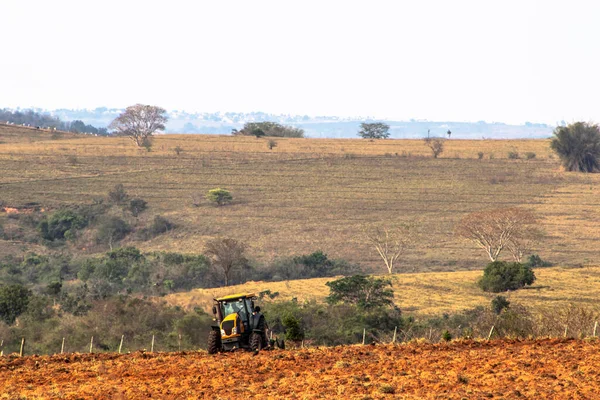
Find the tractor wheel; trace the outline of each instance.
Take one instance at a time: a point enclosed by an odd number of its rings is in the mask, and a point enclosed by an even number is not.
[[[263,346],[262,345],[262,337],[261,333],[253,332],[250,337],[250,346],[253,351],[257,351],[262,350]]]
[[[219,332],[215,330],[211,330],[209,334],[208,340],[208,344],[207,349],[209,354],[215,354],[221,350],[222,346],[221,342],[221,338]]]

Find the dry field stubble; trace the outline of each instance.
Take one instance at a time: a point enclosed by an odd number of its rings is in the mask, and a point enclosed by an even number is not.
[[[0,199],[13,206],[33,201],[52,207],[75,202],[86,203],[106,194],[116,183],[123,183],[131,195],[146,199],[150,207],[149,214],[160,214],[176,222],[179,228],[152,241],[130,243],[146,250],[167,250],[198,253],[207,239],[217,236],[230,236],[250,244],[250,257],[265,261],[283,256],[308,253],[321,249],[331,257],[358,262],[374,271],[382,271],[378,258],[360,238],[361,226],[381,222],[391,225],[415,220],[420,228],[417,245],[406,257],[403,265],[407,271],[431,271],[481,268],[486,261],[483,252],[453,236],[453,227],[462,216],[472,211],[496,207],[523,206],[537,211],[548,237],[535,249],[543,258],[562,265],[595,262],[600,251],[593,243],[599,237],[597,200],[599,196],[598,176],[561,173],[557,160],[551,156],[547,140],[479,141],[449,140],[440,159],[433,159],[421,140],[299,139],[276,139],[278,146],[269,151],[265,139],[208,135],[167,135],[157,137],[151,153],[138,149],[125,138],[69,137],[54,140],[26,139],[30,131],[21,134],[23,141],[3,140],[6,131],[0,131]],[[225,187],[233,192],[234,204],[219,208],[204,202],[196,208],[191,198],[215,187]],[[538,156],[532,160],[506,158],[510,151],[519,153],[534,152]],[[178,146],[183,150],[179,156],[173,149]],[[478,159],[477,152],[484,152],[484,158]]]
[[[162,398],[169,399],[192,398],[229,399],[242,398],[285,399],[378,399],[393,398],[416,399],[430,398],[463,399],[501,398],[506,399],[595,399],[598,393],[600,349],[598,341],[554,340],[531,341],[496,341],[486,342],[462,341],[440,344],[412,343],[400,345],[356,346],[263,352],[256,355],[249,353],[230,353],[211,356],[203,352],[172,353],[94,354],[73,354],[16,358],[0,357],[0,398],[124,399],[137,398]]]
[[[419,317],[439,316],[445,313],[456,313],[479,306],[488,307],[491,301],[497,294],[483,292],[475,283],[483,273],[480,271],[458,271],[454,272],[434,272],[397,274],[391,276],[395,297],[395,304],[400,307],[404,314]],[[517,291],[502,293],[510,302],[526,305],[534,310],[552,309],[556,312],[567,309],[571,304],[598,311],[598,298],[600,298],[600,268],[595,266],[576,268],[566,268],[556,267],[535,269],[536,281],[533,286]],[[336,278],[317,278],[279,282],[248,282],[242,285],[211,289],[196,289],[186,292],[170,294],[164,298],[167,302],[191,310],[195,307],[202,307],[205,311],[210,313],[213,298],[232,293],[245,291],[259,293],[266,290],[280,293],[273,301],[297,299],[301,303],[314,300],[320,303],[329,293],[329,288],[324,284]]]

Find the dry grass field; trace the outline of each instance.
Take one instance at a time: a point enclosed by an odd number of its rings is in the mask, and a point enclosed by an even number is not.
[[[277,147],[269,151],[266,139],[209,135],[166,135],[156,137],[151,153],[138,149],[127,139],[65,135],[60,137],[17,127],[0,126],[0,200],[11,206],[37,201],[50,209],[71,203],[90,203],[95,197],[104,196],[116,183],[122,183],[130,194],[149,201],[148,215],[162,215],[176,222],[178,229],[147,242],[130,243],[145,250],[168,250],[192,253],[200,253],[206,240],[218,236],[229,236],[248,243],[250,257],[263,262],[284,256],[310,253],[320,249],[333,258],[341,258],[360,263],[369,270],[383,272],[383,265],[360,237],[361,226],[374,223],[395,224],[414,221],[420,229],[417,245],[403,260],[400,271],[442,271],[480,269],[487,262],[483,252],[453,236],[454,225],[465,213],[494,207],[521,206],[537,211],[546,237],[535,250],[544,259],[560,265],[594,264],[599,258],[600,216],[598,207],[600,174],[563,173],[546,140],[449,140],[440,158],[434,159],[421,140],[303,139],[276,139]],[[192,204],[192,196],[205,193],[216,186],[232,191],[234,203],[225,207],[216,207],[204,201],[198,208]],[[19,243],[0,241],[0,252],[27,251],[27,247]],[[510,151],[522,154],[521,159],[508,159]],[[524,160],[526,151],[536,153],[536,159]],[[178,146],[184,151],[178,156],[173,149]]]
[[[482,271],[459,271],[455,272],[438,272],[395,274],[391,276],[395,297],[395,304],[400,307],[404,314],[423,317],[441,315],[445,313],[454,313],[479,306],[488,306],[496,294],[483,292],[476,284],[477,279],[482,276]],[[536,281],[534,285],[525,289],[512,292],[502,293],[509,301],[529,306],[535,309],[565,310],[570,304],[597,309],[600,296],[600,267],[590,265],[589,267],[571,268],[556,267],[535,269]],[[242,285],[211,289],[197,289],[187,292],[170,294],[164,298],[167,302],[189,309],[200,307],[210,313],[213,297],[240,292],[253,292],[257,294],[266,289],[280,294],[273,301],[296,299],[301,302],[314,300],[320,302],[329,294],[329,288],[324,284],[336,278],[317,278],[312,279],[277,282],[249,282]]]

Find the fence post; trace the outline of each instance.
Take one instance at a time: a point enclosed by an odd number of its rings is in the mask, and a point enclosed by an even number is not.
[[[90,344],[90,348],[89,352],[92,353],[93,353],[93,335],[91,338]]]
[[[3,340],[1,340],[0,343],[0,357],[4,356],[3,355]]]
[[[366,333],[366,327],[365,329],[364,327],[363,332],[362,344],[365,345]]]
[[[181,351],[181,334],[179,334],[178,337],[178,349],[180,353]]]
[[[566,339],[568,332],[568,326],[569,325],[565,326],[564,336]]]
[[[490,340],[494,330],[495,327],[494,324],[490,330],[487,340],[489,341]]]
[[[152,335],[151,350],[151,352],[154,352],[154,345],[155,339],[155,335]]]
[[[118,353],[121,354],[123,342],[124,340],[124,335],[122,335],[120,342],[119,348],[118,349]]]
[[[23,357],[25,346],[25,339],[23,336],[21,343],[19,356],[22,357]]]
[[[395,343],[396,342],[397,330],[397,325],[394,330],[393,339],[392,338],[392,343]]]
[[[593,333],[593,337],[596,337],[596,334],[598,325],[598,321],[596,321],[594,325]]]
[[[61,350],[60,354],[63,354],[64,352],[65,341],[65,337],[63,337],[62,340]]]

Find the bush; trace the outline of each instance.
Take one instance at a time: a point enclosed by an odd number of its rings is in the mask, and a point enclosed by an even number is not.
[[[510,304],[510,302],[503,296],[497,296],[492,300],[491,305],[492,311],[496,314],[500,314],[503,310],[508,308]]]
[[[77,230],[84,228],[87,224],[87,222],[85,218],[74,211],[69,209],[63,209],[55,212],[46,220],[42,221],[39,226],[40,233],[44,239],[51,241],[73,238]]]
[[[391,286],[391,281],[386,279],[377,278],[360,275],[343,278],[330,282],[325,283],[330,289],[330,293],[326,300],[329,304],[335,304],[340,302],[355,305],[362,309],[368,309],[393,305],[393,298],[394,294],[392,289],[386,288]]]
[[[484,153],[482,152],[478,152],[478,158],[479,160],[483,159],[484,155]]]
[[[269,150],[271,150],[276,147],[277,147],[277,142],[274,140],[270,139],[267,143],[267,148],[268,146]]]
[[[228,190],[219,188],[215,188],[210,190],[206,196],[206,199],[218,205],[218,206],[222,206],[231,202],[233,198],[231,194]]]
[[[159,235],[167,232],[175,228],[175,224],[174,224],[167,219],[161,216],[155,216],[155,217],[152,223],[149,227],[144,228],[137,232],[137,237],[142,240],[149,240]]]
[[[128,234],[131,232],[131,227],[123,220],[117,217],[108,217],[103,219],[99,225],[96,237],[97,242],[100,243],[109,245],[112,249],[113,244],[121,240]]]
[[[551,144],[551,148],[557,153],[565,169],[569,171],[590,172],[595,172],[600,170],[600,130],[598,125],[582,122],[578,122],[565,126],[558,126],[553,133],[554,137]]]
[[[526,265],[530,267],[531,268],[548,267],[552,265],[550,262],[542,260],[540,256],[536,254],[531,254],[533,255],[530,255],[526,263]]]
[[[113,189],[108,192],[108,198],[109,202],[116,204],[121,204],[125,202],[128,198],[128,195],[123,185],[124,184],[116,184]]]
[[[510,263],[502,261],[494,261],[486,266],[483,277],[478,281],[478,285],[486,292],[502,292],[510,290],[515,290],[531,284],[535,281],[535,275],[531,267],[516,262]]]
[[[145,210],[147,209],[147,202],[142,199],[136,198],[131,200],[130,200],[129,204],[128,209],[132,214],[132,215],[136,217]]]
[[[519,153],[515,151],[510,151],[512,152],[508,152],[508,158],[511,159],[519,159]]]
[[[16,318],[24,312],[25,312],[29,303],[32,293],[24,287],[20,285],[10,285],[6,286],[0,286],[0,320],[10,325],[15,322]]]
[[[525,156],[527,160],[531,160],[536,158],[536,153],[532,152],[527,152],[526,151]]]
[[[290,126],[285,126],[275,122],[249,122],[245,124],[242,130],[238,131],[234,131],[234,134],[245,135],[253,135],[257,137],[263,136],[272,137],[287,137],[300,138],[304,137],[304,133],[303,129],[297,128]]]

